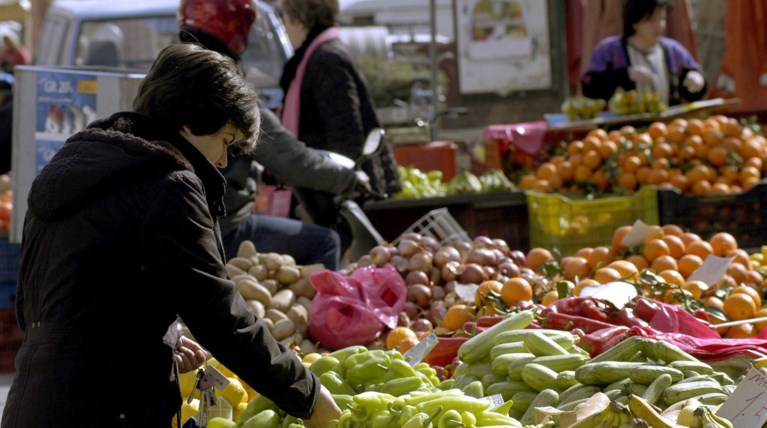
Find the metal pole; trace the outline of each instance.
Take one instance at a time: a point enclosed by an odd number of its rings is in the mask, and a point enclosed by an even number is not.
[[[436,37],[437,33],[436,24],[437,26],[436,11],[436,0],[430,0],[430,35],[431,37],[429,49],[430,59],[431,83],[432,96],[431,99],[431,112],[434,122],[431,126],[431,139],[436,140],[440,125],[441,120],[437,117],[439,106],[438,66]]]

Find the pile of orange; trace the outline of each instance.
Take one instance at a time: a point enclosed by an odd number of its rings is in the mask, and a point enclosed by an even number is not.
[[[571,192],[614,192],[620,190],[630,194],[643,185],[656,185],[662,188],[675,188],[689,194],[734,193],[748,190],[761,180],[767,157],[767,139],[740,124],[736,119],[716,114],[704,120],[678,118],[669,123],[654,122],[642,133],[630,126],[609,132],[600,129],[592,130],[581,140],[576,140],[567,144],[566,151],[540,164],[534,172],[521,177],[517,186],[523,190]]]

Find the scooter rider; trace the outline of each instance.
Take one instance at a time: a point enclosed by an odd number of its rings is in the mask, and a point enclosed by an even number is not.
[[[261,117],[261,139],[252,157],[237,156],[230,153],[229,166],[221,171],[227,180],[226,205],[227,215],[220,220],[226,255],[234,255],[243,240],[252,240],[260,252],[275,252],[292,255],[300,265],[321,261],[328,269],[337,270],[340,259],[340,242],[338,234],[330,228],[303,223],[297,220],[253,213],[256,191],[254,160],[266,168],[282,183],[335,194],[344,193],[353,186],[366,185],[365,177],[342,167],[298,140],[283,127],[277,117],[259,101]],[[181,0],[179,11],[180,38],[183,42],[196,43],[230,57],[238,63],[247,46],[248,33],[255,20],[255,12],[250,0]]]

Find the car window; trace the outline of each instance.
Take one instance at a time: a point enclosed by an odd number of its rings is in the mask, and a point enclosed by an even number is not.
[[[75,58],[75,65],[117,67],[127,69],[147,70],[161,49],[177,41],[177,24],[174,17],[140,17],[136,18],[103,21],[89,21],[82,24],[81,33]]]
[[[51,15],[46,19],[41,38],[46,43],[40,43],[36,56],[35,64],[46,65],[57,65],[61,63],[65,48],[65,44],[69,30],[70,21],[60,16]]]

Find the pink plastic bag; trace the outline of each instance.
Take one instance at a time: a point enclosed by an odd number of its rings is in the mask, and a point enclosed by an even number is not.
[[[318,293],[312,301],[312,308],[309,323],[310,335],[323,346],[333,350],[353,345],[365,345],[378,338],[386,327],[392,328],[396,327],[398,314],[404,309],[407,291],[405,281],[391,265],[380,268],[369,266],[355,270],[349,277],[329,270],[314,273],[309,280]]]

